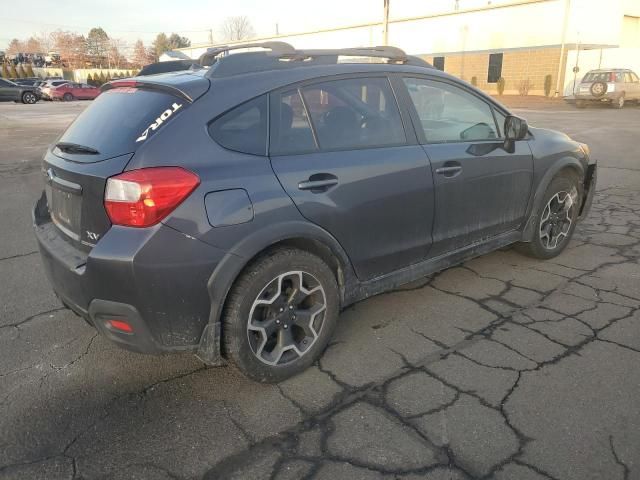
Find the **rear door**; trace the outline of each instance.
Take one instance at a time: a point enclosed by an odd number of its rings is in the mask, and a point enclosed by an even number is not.
[[[281,183],[304,217],[329,231],[344,247],[361,279],[370,279],[425,259],[430,248],[433,213],[433,181],[427,156],[415,140],[414,133],[403,120],[387,76],[359,76],[306,84],[271,94],[271,134],[270,151],[272,166]]]
[[[436,256],[492,237],[519,227],[524,221],[533,180],[533,158],[527,140],[516,142],[515,153],[508,153],[503,148],[503,128],[505,116],[486,101],[461,85],[424,77],[404,77],[404,85],[414,108],[413,113],[416,125],[422,127],[419,133],[433,170],[435,189],[435,214],[432,255]]]

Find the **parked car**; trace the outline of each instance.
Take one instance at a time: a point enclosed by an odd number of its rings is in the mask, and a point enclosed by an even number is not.
[[[48,100],[52,99],[50,94],[52,88],[58,87],[67,83],[69,83],[69,80],[59,79],[51,79],[45,81],[44,85],[37,87],[40,94],[43,99]]]
[[[52,87],[49,91],[49,97],[53,100],[60,100],[69,101],[77,99],[80,100],[95,99],[100,93],[100,89],[86,84],[74,83],[65,83],[56,87]]]
[[[590,71],[584,76],[575,93],[575,103],[578,108],[583,108],[590,102],[608,102],[615,108],[622,109],[627,101],[631,101],[640,102],[640,79],[633,71],[626,69],[607,69],[603,70],[594,70]]]
[[[34,104],[41,98],[34,87],[29,86],[19,85],[11,81],[4,79],[0,79],[0,102],[12,101],[17,102],[21,102],[27,104]]]
[[[34,228],[46,273],[61,301],[118,345],[143,353],[193,352],[205,363],[214,365],[230,359],[251,379],[270,383],[284,379],[312,365],[327,345],[342,309],[353,303],[510,244],[541,260],[555,257],[567,246],[578,220],[588,213],[595,189],[596,165],[586,146],[561,133],[532,127],[476,88],[394,48],[295,51],[288,43],[251,44],[270,50],[226,55],[233,47],[208,51],[198,62],[209,68],[112,81],[45,154],[42,169],[46,188],[33,210]],[[338,63],[337,58],[346,57],[383,57],[387,63]]]
[[[28,86],[37,86],[37,84],[40,80],[39,78],[35,77],[31,78],[17,79],[13,80],[13,82],[19,85]]]

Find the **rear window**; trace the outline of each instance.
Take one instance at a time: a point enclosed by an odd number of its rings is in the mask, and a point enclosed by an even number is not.
[[[102,159],[133,152],[142,144],[163,129],[166,123],[187,106],[187,101],[163,92],[150,90],[126,88],[117,88],[105,92],[98,96],[86,110],[82,112],[63,135],[58,142],[63,143],[75,144],[97,150]],[[87,155],[78,161],[92,162],[97,160],[94,155]]]
[[[620,82],[624,81],[622,72],[588,72],[583,79],[583,82]]]

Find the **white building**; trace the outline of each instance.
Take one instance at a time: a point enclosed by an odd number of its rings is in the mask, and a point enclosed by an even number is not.
[[[552,94],[558,85],[564,94],[571,94],[575,66],[579,66],[580,75],[593,68],[633,68],[640,73],[640,0],[492,0],[432,0],[428,1],[390,0],[388,22],[384,21],[383,0],[379,0],[380,22],[366,23],[338,26],[323,30],[257,38],[250,41],[279,40],[289,42],[297,48],[332,48],[380,45],[386,43],[399,47],[411,54],[422,56],[439,68],[465,79],[490,92],[496,92],[496,79],[505,78],[507,93],[516,93],[527,85],[530,94],[544,93],[545,76],[551,75]],[[212,44],[180,49],[195,59]]]

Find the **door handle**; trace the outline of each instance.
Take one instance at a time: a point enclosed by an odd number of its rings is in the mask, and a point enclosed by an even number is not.
[[[338,184],[338,178],[333,175],[329,174],[312,174],[308,180],[297,183],[300,190],[310,190],[314,193],[320,193],[328,190],[329,188]]]
[[[461,172],[462,170],[462,166],[460,165],[449,165],[451,166],[446,166],[438,168],[434,171],[438,174],[442,175],[446,177],[451,177],[455,176]]]

